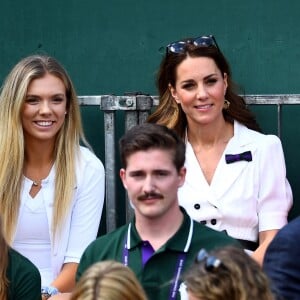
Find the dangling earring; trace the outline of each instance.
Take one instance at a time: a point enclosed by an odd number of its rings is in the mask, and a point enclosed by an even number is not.
[[[180,104],[180,100],[176,97],[173,97],[173,98],[178,105]]]
[[[224,102],[223,110],[224,108],[224,110],[228,110],[230,106],[230,101],[229,101],[225,99]]]

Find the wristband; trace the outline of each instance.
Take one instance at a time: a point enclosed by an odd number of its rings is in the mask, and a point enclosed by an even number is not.
[[[46,299],[47,299],[54,295],[59,294],[59,291],[56,287],[52,286],[45,286],[43,287],[42,287],[41,291],[41,295]]]

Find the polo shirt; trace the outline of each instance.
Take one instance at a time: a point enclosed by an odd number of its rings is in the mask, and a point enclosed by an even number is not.
[[[8,296],[8,300],[41,300],[41,279],[40,274],[38,270],[33,263],[13,249],[9,249],[8,258],[9,256],[9,262],[7,270],[6,275],[9,281]]]
[[[168,299],[172,285],[172,279],[175,277],[179,260],[180,254],[186,252],[185,260],[181,274],[193,263],[197,253],[202,248],[209,250],[227,245],[239,245],[237,241],[224,233],[216,231],[210,228],[192,220],[183,209],[181,209],[184,215],[184,219],[182,224],[178,230],[164,245],[153,254],[143,267],[142,258],[142,249],[143,243],[135,227],[135,219],[129,224],[123,226],[97,239],[88,246],[81,259],[77,270],[76,279],[78,280],[86,269],[94,263],[106,260],[115,260],[124,263],[125,242],[127,242],[128,246],[128,266],[133,270],[150,300],[164,300]],[[180,299],[179,291],[174,299]],[[178,283],[176,291],[178,290],[180,283]]]

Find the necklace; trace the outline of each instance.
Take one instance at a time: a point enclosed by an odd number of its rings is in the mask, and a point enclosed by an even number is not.
[[[33,186],[37,187],[41,185],[41,180],[34,181],[33,179],[32,184]]]
[[[28,168],[28,164],[24,170],[24,175],[29,179],[32,181],[32,186],[35,187],[41,187],[42,181],[44,179],[48,176],[50,171],[52,167],[52,161],[49,162],[51,163],[48,163],[38,172],[30,170],[32,172],[29,172]],[[31,178],[41,178],[39,179],[33,179]]]

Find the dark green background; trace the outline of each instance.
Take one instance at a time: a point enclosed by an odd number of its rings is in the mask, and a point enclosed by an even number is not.
[[[79,95],[98,95],[111,94],[122,95],[126,92],[139,91],[155,96],[156,92],[154,81],[155,74],[162,56],[160,48],[170,42],[184,37],[214,34],[220,47],[231,64],[234,78],[245,94],[300,94],[300,70],[299,66],[300,50],[300,2],[296,0],[254,0],[250,1],[236,0],[195,1],[169,0],[70,0],[32,1],[2,0],[0,4],[0,82],[4,79],[11,68],[23,57],[35,53],[46,53],[56,57],[66,68],[73,80]],[[300,193],[299,159],[298,152],[300,142],[299,125],[300,107],[293,105],[283,107],[283,117],[282,140],[286,156],[288,176],[294,192],[295,203],[290,217],[296,216],[300,211],[299,197]],[[87,136],[99,157],[104,161],[103,134],[103,114],[97,107],[82,107],[85,128]],[[261,106],[253,108],[265,133],[276,133],[276,107]],[[121,215],[120,224],[124,221]]]

